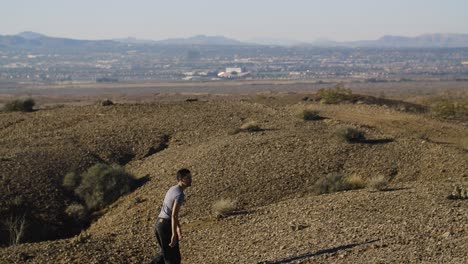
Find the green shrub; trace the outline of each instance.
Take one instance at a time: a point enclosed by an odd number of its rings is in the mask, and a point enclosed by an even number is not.
[[[359,181],[359,183],[356,178],[349,177],[351,178],[346,178],[340,173],[331,173],[320,179],[313,185],[313,192],[317,194],[321,194],[330,193],[348,190],[363,188],[364,185]]]
[[[85,207],[83,205],[76,203],[70,205],[66,208],[65,213],[69,216],[76,219],[76,220],[80,221],[84,219],[85,219],[86,215],[87,215],[87,211]]]
[[[321,103],[326,104],[337,104],[351,99],[352,97],[352,91],[349,89],[343,88],[345,87],[341,84],[337,84],[334,88],[325,88],[318,90],[317,94],[316,94]]]
[[[365,140],[365,136],[364,132],[361,131],[354,128],[349,127],[345,127],[343,128],[339,128],[336,132],[336,136],[341,140],[350,143],[359,142]]]
[[[11,112],[15,111],[28,112],[32,112],[35,104],[35,101],[31,98],[30,98],[22,100],[23,99],[17,99],[6,103],[3,108],[5,110],[3,111]]]
[[[134,186],[136,181],[131,175],[127,173],[119,166],[114,166],[98,163],[88,169],[85,173],[81,174],[81,180],[79,185],[75,190],[75,194],[84,201],[88,209],[93,210],[102,208],[118,199],[121,196],[131,191]]]
[[[73,191],[71,190],[75,190],[79,185],[81,180],[80,175],[74,172],[69,172],[71,173],[67,173],[64,177],[62,185],[67,189]]]

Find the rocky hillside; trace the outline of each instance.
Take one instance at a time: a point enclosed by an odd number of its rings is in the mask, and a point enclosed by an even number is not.
[[[246,100],[205,101],[144,104],[119,104],[107,107],[97,106],[68,107],[25,113],[0,113],[2,185],[1,198],[7,200],[18,196],[38,213],[36,221],[51,226],[58,221],[68,221],[62,215],[69,198],[60,183],[62,176],[71,170],[83,170],[96,162],[119,163],[138,178],[148,177],[148,181],[101,212],[101,216],[79,234],[70,238],[0,248],[0,259],[8,263],[88,262],[145,263],[158,252],[153,235],[153,224],[167,188],[175,183],[174,176],[178,168],[186,167],[194,172],[193,187],[187,190],[187,202],[181,214],[185,239],[181,245],[184,263],[348,263],[405,262],[462,263],[468,261],[468,200],[447,200],[455,184],[468,185],[468,128],[461,124],[439,121],[419,114],[403,113],[386,107],[361,104],[325,105],[293,98],[280,97],[262,98],[254,97]],[[365,189],[316,195],[315,182],[333,172],[347,176],[356,175],[366,181],[380,175],[391,183],[385,191]],[[211,205],[223,198],[237,201],[237,211],[225,218],[212,218]],[[343,127],[352,127],[366,133],[366,140],[355,143],[348,143],[337,138],[336,131]],[[321,120],[305,121],[294,116],[298,109],[307,106],[320,112]],[[256,132],[239,132],[237,128],[249,121],[256,121],[261,129]],[[59,237],[68,231],[59,229],[68,225],[59,225],[49,230]]]

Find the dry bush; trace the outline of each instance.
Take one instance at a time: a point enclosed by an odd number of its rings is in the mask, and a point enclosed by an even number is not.
[[[348,127],[343,127],[345,128],[340,128],[336,130],[335,134],[337,138],[343,141],[350,143],[359,142],[365,140],[365,136],[364,132],[361,131],[354,128]]]
[[[388,186],[389,182],[385,177],[384,175],[379,175],[377,176],[372,178],[367,182],[368,187],[372,188],[372,189],[381,191],[386,189]]]
[[[317,194],[321,194],[330,193],[348,190],[363,188],[364,185],[361,180],[359,180],[358,176],[353,176],[346,178],[340,173],[331,173],[320,179],[313,185],[313,192]]]
[[[8,102],[4,105],[3,110],[7,112],[12,112],[16,111],[25,112],[32,112],[35,104],[35,101],[31,98],[27,98],[29,99],[18,99],[11,101]]]
[[[347,185],[349,189],[361,189],[366,187],[366,184],[362,177],[356,174],[353,174],[345,179]]]
[[[466,188],[461,185],[456,185],[453,190],[451,194],[447,197],[450,199],[468,199],[468,188]]]
[[[343,84],[339,84],[332,88],[328,88],[320,89],[316,94],[322,104],[337,104],[346,101],[350,100],[352,97],[352,93],[350,89],[346,89]]]
[[[23,237],[24,237],[26,229],[26,218],[24,214],[22,215],[11,215],[2,221],[2,223],[9,236],[9,245],[17,245],[21,242]]]
[[[255,121],[252,121],[245,123],[240,127],[240,131],[249,132],[254,132],[261,131],[261,129],[257,122]]]
[[[105,100],[100,100],[99,103],[101,106],[109,106],[114,105],[113,101],[112,101],[109,99],[103,99]]]
[[[228,199],[221,199],[217,201],[212,205],[212,211],[213,215],[217,218],[221,218],[225,217],[234,212],[237,210],[237,202],[236,200]]]
[[[300,119],[308,121],[311,120],[320,120],[321,118],[319,115],[319,111],[309,108],[305,107],[307,108],[300,108],[296,109],[294,115]]]

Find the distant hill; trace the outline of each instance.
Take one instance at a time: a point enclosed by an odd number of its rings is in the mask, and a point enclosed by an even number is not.
[[[35,32],[27,31],[14,35],[0,35],[0,48],[21,48],[25,49],[44,48],[62,49],[73,48],[88,48],[110,49],[122,47],[129,45],[206,45],[229,46],[266,45],[289,46],[320,47],[358,47],[391,48],[445,48],[468,47],[468,34],[428,34],[415,37],[395,36],[384,36],[376,40],[357,41],[349,42],[339,42],[328,40],[320,40],[310,43],[306,43],[293,40],[273,39],[259,39],[248,42],[243,42],[222,36],[211,36],[199,35],[187,38],[174,38],[157,41],[132,38],[126,38],[110,40],[80,40],[67,38],[51,37]]]
[[[246,43],[241,42],[237,40],[228,38],[221,36],[212,36],[198,35],[188,38],[175,38],[158,41],[155,43],[159,44],[182,45],[245,45]]]
[[[415,37],[395,36],[384,36],[376,40],[371,40],[347,42],[319,41],[311,43],[312,46],[333,47],[369,47],[402,48],[445,48],[468,47],[468,34],[427,34]]]
[[[121,44],[117,42],[109,40],[80,40],[67,38],[63,38],[51,37],[41,34],[33,32],[23,32],[16,35],[6,35],[4,36],[0,35],[0,48],[22,48],[26,49],[43,48],[63,49],[70,48],[111,48]]]
[[[419,36],[414,37],[392,36],[384,36],[379,39],[375,41],[359,41],[352,44],[359,46],[388,47],[407,47],[424,48],[428,47],[435,48],[443,48],[464,47],[468,47],[468,34],[427,34]]]

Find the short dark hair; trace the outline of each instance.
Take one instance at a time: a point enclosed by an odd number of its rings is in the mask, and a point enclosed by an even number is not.
[[[183,168],[179,170],[178,171],[176,177],[177,181],[179,181],[183,179],[185,177],[189,176],[191,174],[190,170],[186,169],[187,168]]]

